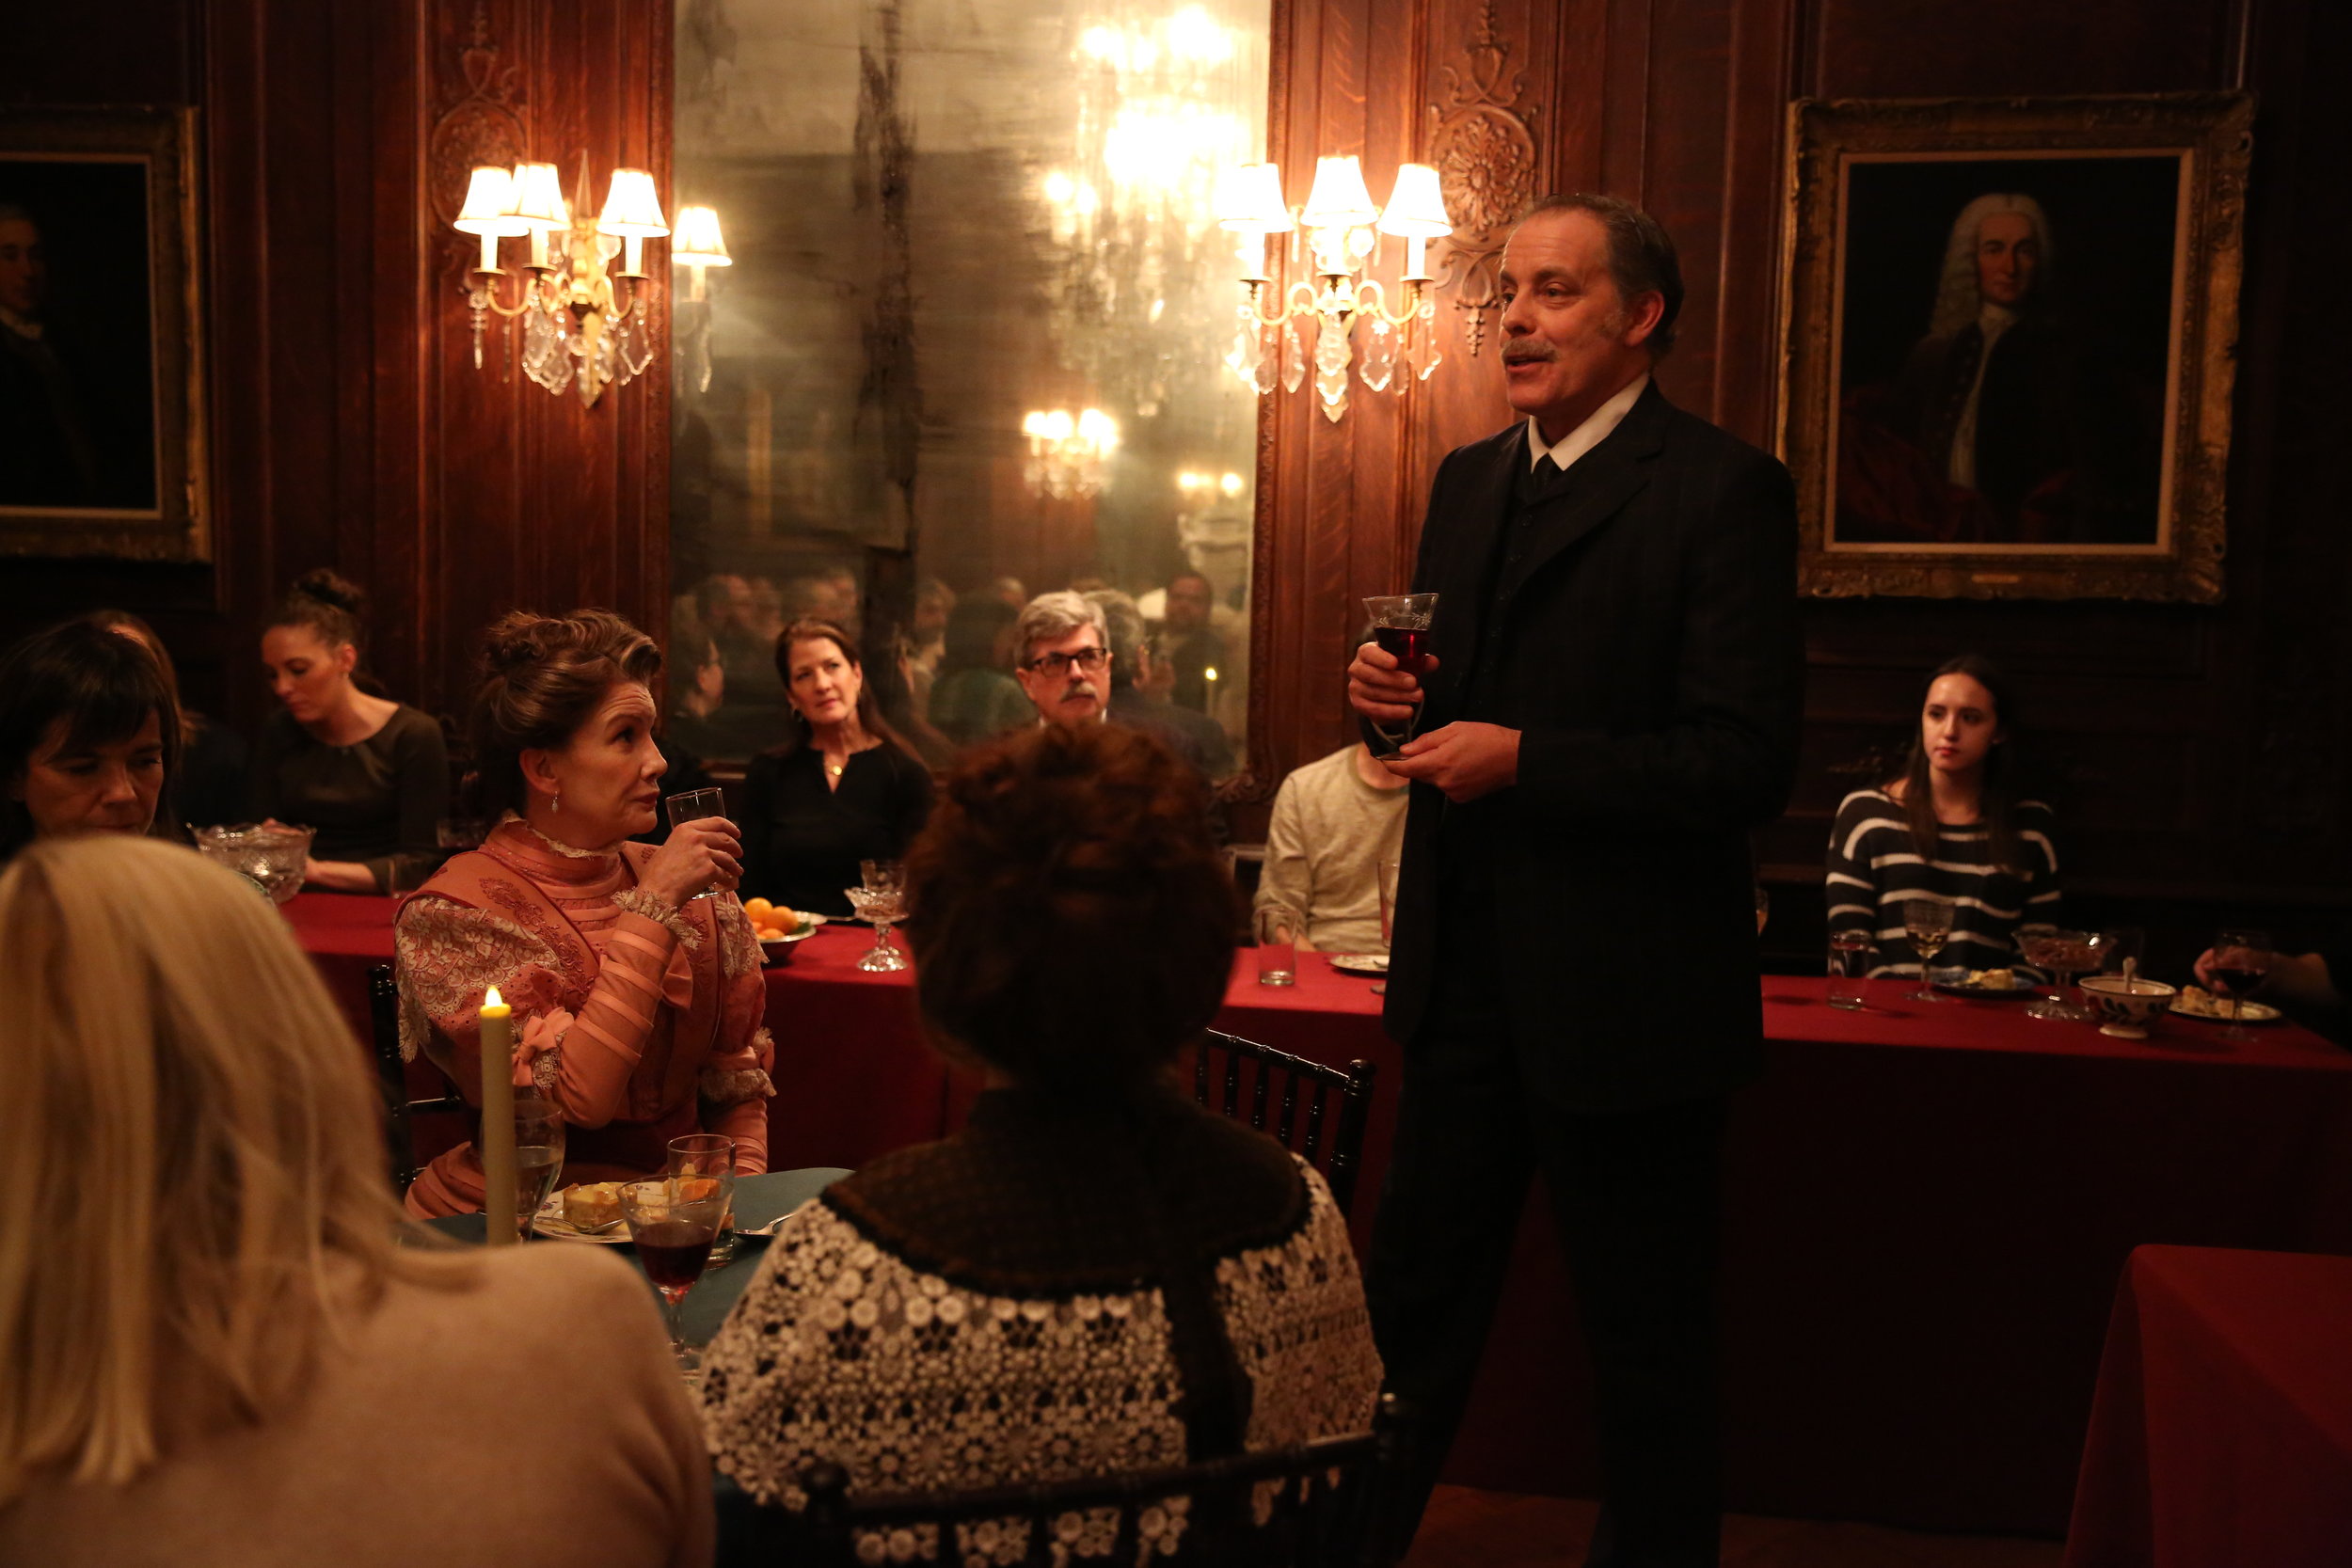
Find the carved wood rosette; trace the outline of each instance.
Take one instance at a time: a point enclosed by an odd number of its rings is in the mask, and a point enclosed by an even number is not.
[[[526,105],[520,65],[501,62],[502,49],[493,38],[486,0],[475,0],[463,44],[453,60],[443,55],[435,68],[436,98],[444,105],[430,131],[427,144],[426,184],[443,266],[469,266],[474,248],[451,228],[464,202],[471,169],[479,166],[511,166],[523,161],[529,137],[520,114]]]
[[[1485,0],[1463,45],[1468,66],[1444,66],[1445,90],[1440,100],[1430,104],[1430,160],[1439,172],[1442,194],[1453,233],[1445,242],[1435,288],[1451,293],[1461,317],[1468,354],[1478,356],[1491,315],[1500,309],[1498,272],[1510,228],[1535,196],[1536,147],[1531,125],[1539,109],[1527,102],[1526,74],[1510,67],[1513,45],[1501,35],[1493,0]]]

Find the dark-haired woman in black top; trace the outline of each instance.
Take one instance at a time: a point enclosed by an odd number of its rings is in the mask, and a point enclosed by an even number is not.
[[[929,771],[882,720],[866,686],[855,641],[834,623],[804,618],[787,626],[777,640],[776,662],[794,715],[786,743],[754,759],[747,772],[739,824],[746,852],[742,890],[798,911],[834,915],[850,913],[844,889],[861,884],[861,861],[899,859],[928,816],[933,792]]]

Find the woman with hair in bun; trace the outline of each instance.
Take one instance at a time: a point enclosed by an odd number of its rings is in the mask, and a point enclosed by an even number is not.
[[[704,1131],[732,1137],[739,1174],[765,1172],[771,1044],[762,1023],[766,993],[756,940],[737,900],[696,895],[739,881],[740,845],[733,824],[714,817],[679,824],[658,848],[627,841],[655,824],[666,765],[654,738],[658,711],[649,689],[662,659],[652,639],[612,611],[585,609],[559,618],[513,611],[488,629],[469,722],[476,813],[498,823],[479,850],[455,855],[403,909],[396,927],[403,1054],[425,1053],[478,1105],[482,1071],[476,1010],[493,985],[514,1010],[516,1085],[555,1101],[567,1123],[565,1182],[629,1180],[662,1172],[670,1139]],[[469,1144],[437,1157],[407,1192],[408,1209],[428,1217],[480,1210],[484,1192],[480,1160]]]
[[[438,822],[448,815],[449,784],[446,749],[439,724],[423,711],[363,690],[353,678],[361,656],[363,593],[332,572],[320,568],[298,578],[265,631],[261,651],[281,710],[266,721],[252,762],[252,815],[317,830],[304,885],[345,892],[389,892],[395,857],[436,850]]]
[[[1169,1064],[1223,1004],[1241,907],[1206,825],[1206,791],[1196,772],[1153,738],[1114,725],[1046,725],[970,755],[952,774],[907,863],[917,1006],[929,1033],[951,1057],[984,1070],[987,1087],[954,1137],[890,1154],[840,1181],[789,1217],[704,1359],[705,1426],[717,1465],[760,1503],[803,1508],[802,1473],[818,1461],[844,1466],[850,1494],[982,1488],[1155,1468],[1368,1430],[1382,1375],[1345,1223],[1322,1177],[1270,1137],[1200,1107],[1170,1082]],[[767,1510],[744,1532],[788,1531],[789,1513]]]

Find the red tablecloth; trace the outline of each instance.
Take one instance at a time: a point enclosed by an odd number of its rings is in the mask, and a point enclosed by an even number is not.
[[[2352,1560],[2352,1259],[2151,1245],[2133,1253],[2115,1303],[2068,1544],[2068,1568],[2339,1568]]]
[[[2146,1044],[2106,1039],[2090,1025],[2033,1022],[2019,1002],[1906,1003],[1897,982],[1873,983],[1868,1012],[1827,1008],[1821,981],[1772,977],[1763,982],[1770,1071],[1736,1100],[1727,1159],[1724,1292],[1726,1487],[1736,1509],[2058,1536],[2065,1529],[2115,1277],[2133,1248],[2146,1243],[2352,1252],[2352,1056],[2291,1025],[2270,1025],[2244,1047],[2223,1047],[2216,1025],[2166,1018]],[[908,977],[855,972],[871,932],[846,926],[823,929],[770,976],[770,1022],[779,1048],[771,1151],[780,1165],[857,1164],[954,1126],[972,1093],[920,1043]],[[1529,1209],[1479,1389],[1449,1467],[1454,1481],[1512,1489],[1590,1496],[1589,1386],[1573,1331],[1573,1302],[1539,1194]],[[1370,986],[1306,955],[1294,988],[1260,987],[1245,953],[1217,1026],[1325,1062],[1371,1059],[1380,1071],[1354,1219],[1359,1246],[1367,1233],[1392,1135],[1401,1053],[1381,1032]],[[364,970],[351,907],[389,901],[318,896],[288,907],[329,974]],[[1661,1027],[1671,1027],[1671,994],[1661,990]]]

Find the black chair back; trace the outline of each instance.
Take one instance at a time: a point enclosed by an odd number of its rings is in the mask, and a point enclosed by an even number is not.
[[[1343,1214],[1350,1212],[1367,1124],[1375,1071],[1375,1063],[1355,1059],[1341,1069],[1216,1031],[1206,1031],[1197,1050],[1195,1085],[1199,1102],[1238,1120],[1248,1079],[1248,1122],[1253,1128],[1267,1132],[1323,1170],[1336,1204]],[[1224,1055],[1220,1097],[1213,1101],[1211,1054]],[[1280,1087],[1277,1119],[1269,1126],[1270,1099],[1276,1079]],[[1302,1141],[1299,1117],[1302,1091],[1306,1106]]]
[[[367,974],[373,1053],[387,1110],[387,1142],[394,1193],[403,1195],[423,1168],[416,1157],[410,1117],[424,1114],[463,1114],[470,1110],[463,1100],[453,1094],[426,1100],[409,1099],[405,1069],[400,1049],[398,1022],[399,993],[392,965],[372,965]]]
[[[1157,1568],[1381,1568],[1391,1562],[1377,1513],[1379,1499],[1394,1491],[1406,1459],[1405,1424],[1392,1395],[1384,1397],[1372,1433],[1121,1476],[942,1494],[874,1494],[850,1499],[847,1474],[835,1464],[814,1465],[801,1478],[809,1504],[800,1515],[722,1494],[719,1568],[754,1563],[816,1568],[881,1562],[984,1563],[993,1568],[1043,1568],[1047,1565],[1150,1562]]]

